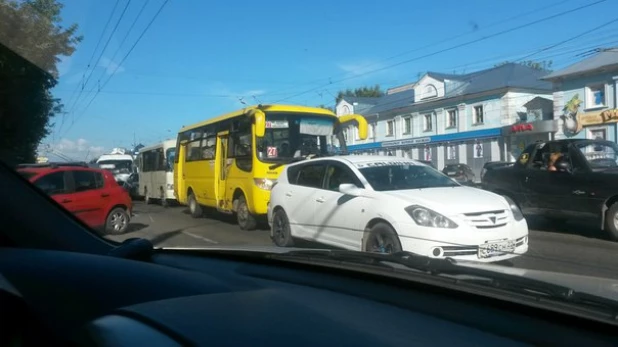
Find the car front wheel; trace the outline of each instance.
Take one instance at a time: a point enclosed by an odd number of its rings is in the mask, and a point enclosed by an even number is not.
[[[364,251],[369,252],[390,254],[400,252],[403,250],[398,236],[394,229],[388,224],[383,222],[379,222],[372,227],[366,234],[366,239],[364,243]]]
[[[272,229],[272,234],[271,239],[273,240],[274,244],[280,247],[292,247],[294,244],[291,232],[290,224],[287,215],[283,209],[279,209],[273,214]]]
[[[118,207],[112,210],[108,215],[106,220],[105,231],[107,234],[114,235],[119,235],[125,233],[127,230],[129,225],[130,217],[127,211],[124,208]]]

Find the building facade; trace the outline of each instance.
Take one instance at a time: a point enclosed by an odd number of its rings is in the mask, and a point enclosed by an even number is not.
[[[543,79],[553,83],[553,91],[554,114],[559,124],[556,138],[573,138],[604,139],[616,142],[618,138],[617,130],[618,114],[618,48],[603,49],[593,56],[560,70],[553,72]]]
[[[495,68],[463,75],[428,73],[416,82],[388,90],[385,96],[378,98],[360,98],[373,100],[353,100],[347,97],[336,105],[336,114],[359,113],[366,117],[370,125],[368,140],[359,140],[356,129],[350,128],[347,135],[348,148],[352,153],[371,154],[384,154],[430,161],[440,170],[447,164],[461,163],[469,165],[479,178],[483,165],[488,161],[513,160],[518,144],[514,139],[518,131],[506,131],[513,125],[534,122],[547,122],[554,125],[551,84],[539,79],[548,72],[533,69],[517,64],[506,64]],[[551,136],[555,129],[544,124],[533,129],[549,131],[545,133],[535,132],[533,136]]]

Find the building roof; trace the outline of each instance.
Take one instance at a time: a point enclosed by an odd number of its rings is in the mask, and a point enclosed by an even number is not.
[[[351,104],[357,103],[360,104],[374,105],[378,103],[380,98],[381,97],[350,97],[347,96],[343,97],[343,101],[344,100]]]
[[[542,79],[546,80],[552,80],[581,74],[597,70],[601,70],[605,68],[614,68],[618,69],[618,47],[603,49],[597,54],[586,59],[582,60],[563,69],[550,73]]]
[[[445,86],[446,92],[444,98],[466,95],[476,94],[493,90],[508,88],[512,88],[545,91],[549,94],[552,90],[552,85],[550,82],[541,80],[541,77],[547,75],[548,71],[535,69],[527,66],[515,63],[509,63],[488,69],[466,74],[445,74],[433,72],[428,72],[426,75],[442,80],[450,80],[452,83],[447,82]],[[361,113],[365,115],[373,115],[377,113],[384,112],[414,105],[415,103],[415,97],[414,90],[406,90],[404,91],[385,95],[379,98],[377,104]]]

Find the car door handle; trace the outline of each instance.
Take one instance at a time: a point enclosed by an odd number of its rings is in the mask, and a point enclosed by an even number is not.
[[[576,190],[572,192],[574,195],[581,195],[585,194],[585,192],[580,190]]]
[[[64,199],[60,202],[63,203],[68,203],[73,201],[70,199]]]
[[[111,195],[107,193],[103,193],[102,192],[101,197],[108,197]]]
[[[315,201],[319,203],[321,203],[325,202],[325,199],[322,197],[318,198],[315,200]]]
[[[292,191],[288,192],[284,195],[287,197],[292,197],[292,192],[290,192]]]

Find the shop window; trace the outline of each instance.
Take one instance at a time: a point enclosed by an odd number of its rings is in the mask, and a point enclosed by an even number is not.
[[[403,119],[404,127],[404,134],[411,134],[412,132],[412,126],[411,117],[408,117]]]
[[[447,127],[450,128],[455,128],[457,125],[457,110],[455,109],[451,110],[448,110],[447,115]]]
[[[595,108],[602,107],[606,106],[605,93],[605,84],[596,84],[598,85],[593,85],[586,87],[586,94],[587,98],[586,103],[586,108]]]
[[[393,120],[389,120],[386,124],[386,136],[394,136],[395,130],[395,123]]]
[[[424,131],[432,131],[433,129],[432,114],[426,114],[428,115],[424,115]]]
[[[481,105],[474,107],[474,124],[483,124],[484,122],[484,113],[483,106]]]

